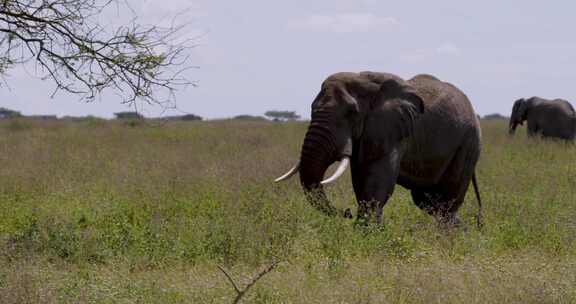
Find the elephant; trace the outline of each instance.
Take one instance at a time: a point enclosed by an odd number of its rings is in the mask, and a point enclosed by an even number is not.
[[[299,160],[287,173],[274,181],[279,182],[299,173],[301,185],[311,205],[327,215],[352,218],[350,210],[337,209],[331,205],[322,186],[337,180],[350,165],[353,188],[358,205],[357,222],[381,225],[383,209],[397,184],[411,191],[412,200],[418,207],[434,217],[441,224],[456,226],[461,223],[456,214],[463,202],[471,179],[474,185],[478,205],[477,224],[481,226],[481,213],[482,207],[475,174],[475,168],[481,152],[480,127],[477,117],[467,96],[453,85],[426,74],[418,75],[407,81],[393,74],[366,71],[361,73],[345,72],[333,74],[322,83],[320,91],[312,103],[311,110],[311,120],[304,139]],[[332,177],[322,180],[327,168],[336,161],[341,162]]]
[[[509,134],[514,135],[517,125],[523,125],[523,121],[527,121],[527,132],[530,137],[539,136],[550,138],[555,138],[570,141],[574,140],[576,133],[576,113],[573,107],[568,101],[561,99],[548,100],[540,97],[532,97],[528,99],[519,99],[515,101],[509,122]]]

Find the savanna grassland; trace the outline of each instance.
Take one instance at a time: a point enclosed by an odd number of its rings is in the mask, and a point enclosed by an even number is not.
[[[280,264],[256,283],[243,298],[243,303],[576,303],[576,147],[560,143],[526,139],[523,130],[513,139],[507,137],[505,121],[483,121],[483,151],[477,173],[484,204],[484,230],[475,228],[476,203],[471,188],[460,214],[465,226],[449,232],[438,227],[433,219],[414,206],[407,191],[399,187],[385,208],[384,227],[357,227],[352,221],[324,217],[310,207],[300,189],[296,178],[284,184],[272,184],[273,179],[287,170],[297,159],[306,124],[226,121],[155,124],[132,124],[94,120],[79,122],[36,122],[15,120],[0,122],[0,303],[231,303],[236,293],[217,266],[225,267],[241,288],[258,271],[276,260]],[[356,209],[348,175],[327,189],[333,204]]]

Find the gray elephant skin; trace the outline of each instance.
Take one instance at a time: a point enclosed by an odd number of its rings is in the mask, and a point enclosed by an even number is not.
[[[513,135],[518,125],[522,125],[526,120],[527,124],[527,132],[530,137],[538,136],[568,140],[574,140],[576,133],[576,114],[573,107],[568,101],[561,99],[550,100],[537,97],[533,97],[528,99],[520,99],[514,102],[511,117],[509,123],[509,134]]]
[[[382,223],[383,208],[398,184],[410,190],[414,204],[435,217],[442,224],[459,224],[456,213],[463,202],[471,179],[474,184],[479,206],[478,221],[480,226],[481,204],[475,177],[475,168],[481,152],[480,127],[477,117],[466,95],[454,86],[429,75],[419,75],[406,81],[392,74],[372,72],[351,73],[344,72],[331,75],[323,82],[319,93],[312,104],[312,118],[303,143],[299,162],[288,172],[275,181],[282,181],[299,172],[300,180],[309,202],[316,208],[328,215],[342,214],[351,218],[350,210],[338,210],[329,203],[322,186],[333,181],[350,165],[354,192],[358,205],[357,220],[367,223]],[[327,168],[337,160],[341,163],[333,176],[323,181]]]

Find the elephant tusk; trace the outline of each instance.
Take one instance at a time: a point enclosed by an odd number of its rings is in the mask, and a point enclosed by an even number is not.
[[[299,162],[286,173],[280,177],[274,180],[275,183],[283,181],[288,179],[298,172],[300,168],[300,162]]]
[[[330,178],[326,179],[321,182],[322,185],[327,184],[328,184],[335,181],[337,179],[344,173],[347,168],[349,164],[350,159],[347,157],[343,157],[336,171]]]

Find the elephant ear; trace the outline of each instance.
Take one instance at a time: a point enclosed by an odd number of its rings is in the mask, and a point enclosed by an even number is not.
[[[418,115],[424,113],[425,109],[423,100],[418,94],[416,90],[411,86],[405,83],[402,83],[397,80],[393,79],[389,79],[381,83],[378,95],[379,95],[376,102],[385,102],[386,100],[395,99],[402,105],[400,106],[405,108],[411,112]]]
[[[338,91],[337,91],[339,95],[345,102],[349,109],[359,113],[360,109],[360,106],[357,99],[353,96],[352,95],[345,86],[341,86],[343,87],[340,87]]]
[[[399,147],[398,145],[406,138],[414,134],[414,125],[419,116],[424,112],[424,103],[421,97],[416,93],[415,89],[400,79],[391,79],[379,79],[371,82],[378,85],[377,90],[371,100],[369,110],[366,116],[364,129],[362,136],[362,143],[359,148],[359,159],[361,162],[374,160]]]
[[[378,82],[379,88],[371,103],[364,134],[365,138],[369,138],[374,142],[380,142],[387,146],[394,145],[413,134],[415,123],[425,110],[425,106],[423,100],[412,86],[400,79],[386,79]],[[388,130],[383,133],[382,130]]]
[[[425,109],[424,102],[415,89],[406,83],[393,79],[382,82],[380,87],[379,98],[381,103],[391,103],[390,107],[394,107],[394,111],[398,113],[397,130],[399,139],[405,138],[413,134],[413,128],[416,121],[420,115],[424,113]]]

